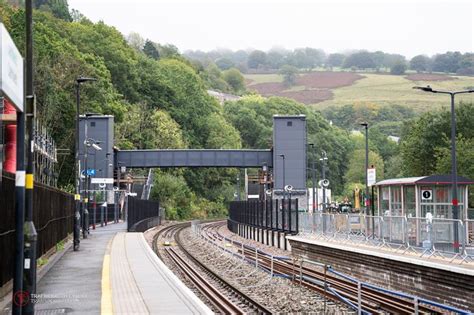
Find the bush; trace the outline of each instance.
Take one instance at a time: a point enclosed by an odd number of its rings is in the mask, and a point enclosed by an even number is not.
[[[403,75],[407,69],[407,67],[405,63],[401,63],[401,62],[392,66],[390,70],[390,73],[394,75]]]

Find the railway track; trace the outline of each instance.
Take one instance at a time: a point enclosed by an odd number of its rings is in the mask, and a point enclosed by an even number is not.
[[[219,313],[226,314],[246,314],[250,313],[265,314],[270,314],[271,311],[244,293],[233,286],[194,257],[185,249],[180,238],[180,232],[185,228],[190,226],[190,222],[165,227],[154,236],[153,243],[153,249],[162,260],[164,253],[185,276],[210,302]],[[158,244],[161,239],[163,245]]]
[[[321,271],[300,265],[299,261],[291,258],[287,260],[277,259],[272,259],[272,256],[259,250],[259,251],[244,245],[228,240],[234,247],[235,252],[245,257],[249,261],[255,261],[258,266],[268,272],[286,277],[299,284],[313,290],[326,297],[340,302],[342,297],[354,305],[358,305],[358,288],[357,283],[345,278],[331,274],[327,272]],[[417,312],[420,314],[445,314],[449,313],[431,305],[419,304],[415,306],[415,301],[365,286],[361,288],[361,304],[362,308],[366,313],[379,314],[413,314]],[[201,232],[211,241],[223,243],[224,237],[216,230],[226,223],[217,222],[204,225]]]

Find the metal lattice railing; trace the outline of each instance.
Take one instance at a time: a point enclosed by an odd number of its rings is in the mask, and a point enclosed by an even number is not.
[[[417,217],[395,216],[372,216],[359,214],[299,213],[299,233],[305,235],[310,235],[328,240],[334,240],[341,242],[363,243],[381,247],[386,247],[397,251],[418,253],[422,257],[438,257],[462,263],[466,262],[470,263],[474,262],[474,220],[461,220],[434,218],[430,219]]]

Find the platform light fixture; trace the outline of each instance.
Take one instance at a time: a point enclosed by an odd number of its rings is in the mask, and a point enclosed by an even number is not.
[[[453,219],[456,220],[460,219],[459,213],[458,202],[457,195],[458,197],[457,188],[457,171],[456,148],[456,128],[455,105],[455,95],[460,94],[474,93],[474,89],[465,90],[459,91],[449,91],[435,90],[429,85],[425,87],[417,86],[413,87],[413,89],[417,89],[425,92],[450,95],[451,103],[451,165],[452,187],[452,207]],[[456,252],[459,252],[459,234],[457,221],[454,221],[454,242],[453,246]]]

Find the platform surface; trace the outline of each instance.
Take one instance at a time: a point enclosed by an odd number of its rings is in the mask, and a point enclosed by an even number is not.
[[[126,230],[126,223],[119,223],[117,224],[112,224],[92,230],[87,239],[82,239],[80,245],[79,251],[75,252],[70,249],[50,270],[37,285],[37,289],[38,299],[35,305],[36,314],[48,314],[65,312],[79,314],[100,314],[101,308],[101,288],[102,268],[104,256],[109,241],[118,233]]]
[[[142,233],[118,233],[113,240],[110,253],[110,271],[112,307],[115,314],[213,314],[211,310],[172,273],[154,253],[146,242]]]
[[[449,258],[431,257],[420,257],[420,253],[415,253],[408,251],[398,250],[391,248],[374,246],[358,243],[350,242],[350,243],[324,239],[314,237],[314,236],[299,235],[297,236],[287,236],[286,238],[293,241],[317,245],[352,252],[394,260],[406,263],[444,270],[472,276],[474,276],[474,264],[471,262],[461,264],[455,260],[451,262]]]
[[[126,223],[119,223],[92,230],[88,238],[81,241],[80,250],[74,253],[71,248],[64,255],[50,270],[37,285],[37,300],[35,304],[36,314],[58,314],[63,313],[86,314],[213,314],[211,310],[168,269],[152,250],[141,233],[126,233]]]

